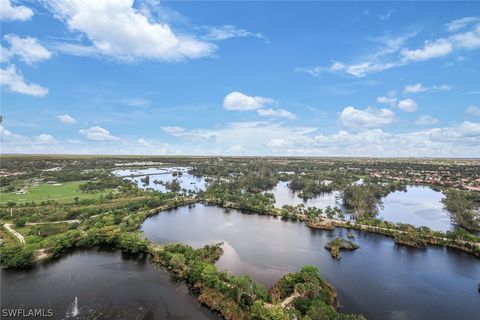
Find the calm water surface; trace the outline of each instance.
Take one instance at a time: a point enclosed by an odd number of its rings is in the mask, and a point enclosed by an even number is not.
[[[288,188],[288,182],[280,181],[274,188],[268,191],[269,192],[274,194],[275,200],[275,206],[280,208],[285,205],[294,205],[303,204],[307,207],[316,207],[324,209],[328,206],[334,207],[338,207],[342,208],[340,196],[340,192],[336,191],[322,193],[313,198],[307,199],[300,198],[297,193]]]
[[[420,186],[408,186],[406,191],[398,191],[391,193],[382,200],[383,204],[383,208],[379,212],[379,218],[393,222],[397,222],[408,223],[418,227],[421,226],[426,226],[434,230],[446,232],[453,229],[450,218],[450,212],[444,208],[442,201],[444,197],[443,193],[434,190],[428,187]]]
[[[126,180],[135,182],[139,188],[143,189],[146,188],[150,188],[157,191],[163,192],[167,192],[165,186],[155,183],[155,180],[166,182],[170,182],[175,179],[177,179],[182,189],[186,189],[188,191],[203,191],[206,187],[205,179],[202,177],[197,177],[187,173],[190,168],[182,167],[169,167],[167,168],[159,168],[137,169],[126,169],[113,171],[113,174],[118,176],[125,177]],[[144,184],[141,180],[147,175],[149,175],[149,184]],[[172,172],[181,172],[182,176],[174,176]]]
[[[147,238],[156,243],[175,242],[188,243],[198,248],[208,243],[223,241],[225,253],[217,263],[219,268],[240,275],[247,274],[269,287],[285,273],[298,270],[305,264],[316,265],[324,278],[335,286],[339,293],[339,298],[345,312],[363,313],[369,319],[480,319],[480,295],[476,289],[480,278],[480,260],[466,253],[439,247],[429,247],[425,249],[414,249],[396,245],[391,239],[380,235],[354,231],[355,241],[361,248],[352,252],[342,252],[342,259],[338,261],[331,258],[324,245],[336,236],[346,236],[347,230],[339,229],[332,231],[310,230],[301,223],[283,221],[277,218],[265,216],[242,214],[234,210],[229,211],[216,207],[198,204],[190,207],[183,207],[154,216],[145,221],[142,228]]]
[[[406,191],[397,191],[390,194],[382,199],[383,206],[379,209],[378,218],[392,222],[408,223],[418,227],[421,226],[426,226],[434,230],[445,232],[454,228],[451,222],[449,211],[445,209],[443,203],[441,202],[444,197],[443,193],[424,186],[408,186]],[[303,204],[307,207],[316,207],[324,209],[328,206],[334,207],[338,207],[345,211],[345,209],[342,204],[341,193],[337,191],[323,193],[313,198],[305,200],[299,197],[297,193],[288,188],[288,183],[280,181],[270,192],[273,193],[276,201],[274,206],[281,207],[284,205],[294,205]]]
[[[28,271],[21,271],[1,270],[1,308],[22,308],[26,309],[35,308],[53,309],[54,317],[49,317],[44,319],[123,319],[127,320],[142,319],[198,319],[202,320],[213,319],[220,319],[220,317],[198,303],[195,297],[189,294],[186,286],[173,280],[168,272],[162,269],[158,269],[150,262],[140,259],[130,259],[122,257],[120,252],[92,250],[78,251],[52,262],[39,265]],[[72,316],[74,298],[77,297],[79,314],[76,318]]]

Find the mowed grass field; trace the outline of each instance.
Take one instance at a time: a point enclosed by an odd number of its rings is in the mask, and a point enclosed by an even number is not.
[[[74,181],[70,182],[67,182],[60,185],[42,184],[36,187],[31,186],[27,187],[28,192],[24,194],[8,193],[0,193],[0,204],[3,204],[9,201],[15,201],[16,203],[20,203],[33,201],[38,202],[49,200],[54,200],[61,203],[69,203],[74,202],[75,197],[79,197],[79,199],[86,199],[97,198],[102,195],[106,195],[112,190],[108,190],[97,193],[85,193],[80,190],[79,186],[87,181]]]

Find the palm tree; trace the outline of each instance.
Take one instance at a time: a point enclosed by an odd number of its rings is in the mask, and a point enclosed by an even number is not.
[[[13,217],[13,207],[17,206],[16,205],[16,202],[12,201],[8,201],[7,203],[7,207],[10,208],[10,216]]]

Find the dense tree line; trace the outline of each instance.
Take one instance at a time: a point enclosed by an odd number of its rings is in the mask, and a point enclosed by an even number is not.
[[[222,206],[233,207],[242,210],[248,210],[259,213],[267,213],[273,206],[275,200],[272,193],[250,192],[245,190],[239,189],[237,184],[228,182],[218,182],[210,185],[204,193],[203,197],[207,200],[212,201]]]
[[[313,197],[321,193],[326,192],[330,192],[334,190],[332,185],[325,182],[310,178],[305,178],[300,176],[296,176],[288,184],[289,188],[295,191],[300,191],[299,196],[304,199]]]
[[[359,218],[374,217],[378,212],[379,207],[381,204],[381,198],[396,190],[406,190],[406,185],[403,183],[393,182],[395,183],[384,184],[374,183],[356,184],[350,185],[344,188],[342,197],[344,206],[356,217]]]
[[[479,209],[480,203],[480,193],[476,192],[477,193],[460,190],[450,189],[445,192],[445,197],[443,200],[444,205],[451,213],[452,221],[457,225],[469,230],[480,230],[480,213]]]
[[[15,243],[9,243],[3,244],[0,248],[0,264],[5,267],[10,268],[24,268],[29,267],[34,264],[33,253],[34,253],[32,249],[23,247],[22,245],[14,242]]]
[[[110,176],[106,176],[100,178],[93,181],[89,181],[85,183],[80,185],[80,190],[84,192],[97,192],[109,189],[114,189],[119,187],[126,188],[133,188],[133,185],[121,178]]]

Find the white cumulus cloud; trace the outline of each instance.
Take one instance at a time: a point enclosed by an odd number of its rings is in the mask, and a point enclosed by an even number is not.
[[[379,96],[376,101],[379,103],[384,104],[386,104],[392,106],[392,107],[396,105],[398,99],[392,96]]]
[[[352,106],[347,106],[340,114],[339,120],[342,124],[347,127],[358,128],[370,128],[384,126],[391,124],[395,121],[395,114],[391,110],[384,108],[380,109],[376,109],[371,107],[364,109],[357,109]]]
[[[33,15],[33,11],[29,8],[25,6],[13,6],[10,0],[0,0],[0,20],[18,20],[22,21],[29,20]]]
[[[22,38],[14,34],[8,34],[3,37],[10,46],[6,51],[6,55],[10,57],[14,56],[18,56],[22,61],[30,65],[46,60],[51,59],[52,53],[40,44],[36,38],[32,37],[28,37]]]
[[[41,86],[37,84],[31,83],[27,83],[20,72],[16,69],[14,65],[9,65],[4,68],[0,68],[0,85],[5,86],[9,91],[29,95],[39,97],[45,96],[49,91],[48,89]]]
[[[411,50],[409,49],[405,49],[401,51],[402,56],[408,60],[417,61],[432,59],[433,58],[445,56],[451,53],[454,49],[452,43],[446,39],[440,39],[435,41],[426,41],[423,48]]]
[[[417,110],[417,104],[413,99],[409,98],[405,99],[398,102],[398,107],[404,111],[409,112],[413,112]]]
[[[257,96],[249,96],[239,92],[235,91],[225,96],[223,103],[223,107],[228,110],[244,111],[255,110],[263,108],[268,105],[271,105],[275,103],[275,100],[269,98]]]
[[[13,133],[7,129],[0,125],[0,141],[8,143],[22,143],[30,141],[31,140],[27,137],[19,134]]]
[[[280,108],[275,109],[273,108],[269,108],[266,106],[276,105],[278,102],[271,98],[258,96],[249,96],[238,91],[234,91],[226,95],[223,102],[223,107],[228,110],[235,111],[256,111],[260,116],[269,117],[276,117],[290,119],[295,119],[297,118],[295,114],[287,110]]]
[[[196,39],[194,36],[175,33],[168,24],[154,22],[146,16],[144,10],[138,10],[133,7],[134,0],[52,0],[45,3],[54,11],[55,16],[65,22],[70,30],[79,32],[85,35],[92,43],[87,46],[69,46],[70,53],[75,53],[77,48],[81,55],[97,53],[101,55],[112,57],[116,59],[128,61],[140,59],[149,59],[165,61],[173,61],[210,56],[217,48],[214,44]]]
[[[119,140],[119,138],[115,136],[111,135],[109,131],[99,126],[94,126],[87,129],[83,129],[79,130],[79,133],[85,137],[87,139],[93,141],[106,141]]]
[[[47,134],[43,133],[44,134],[41,134],[34,139],[36,143],[43,144],[54,144],[58,142],[52,135]]]
[[[412,85],[407,85],[404,90],[405,93],[417,93],[427,91],[427,87],[426,89],[421,83],[417,83]]]
[[[258,109],[257,112],[259,115],[264,116],[283,117],[289,119],[296,119],[296,115],[284,109]]]

